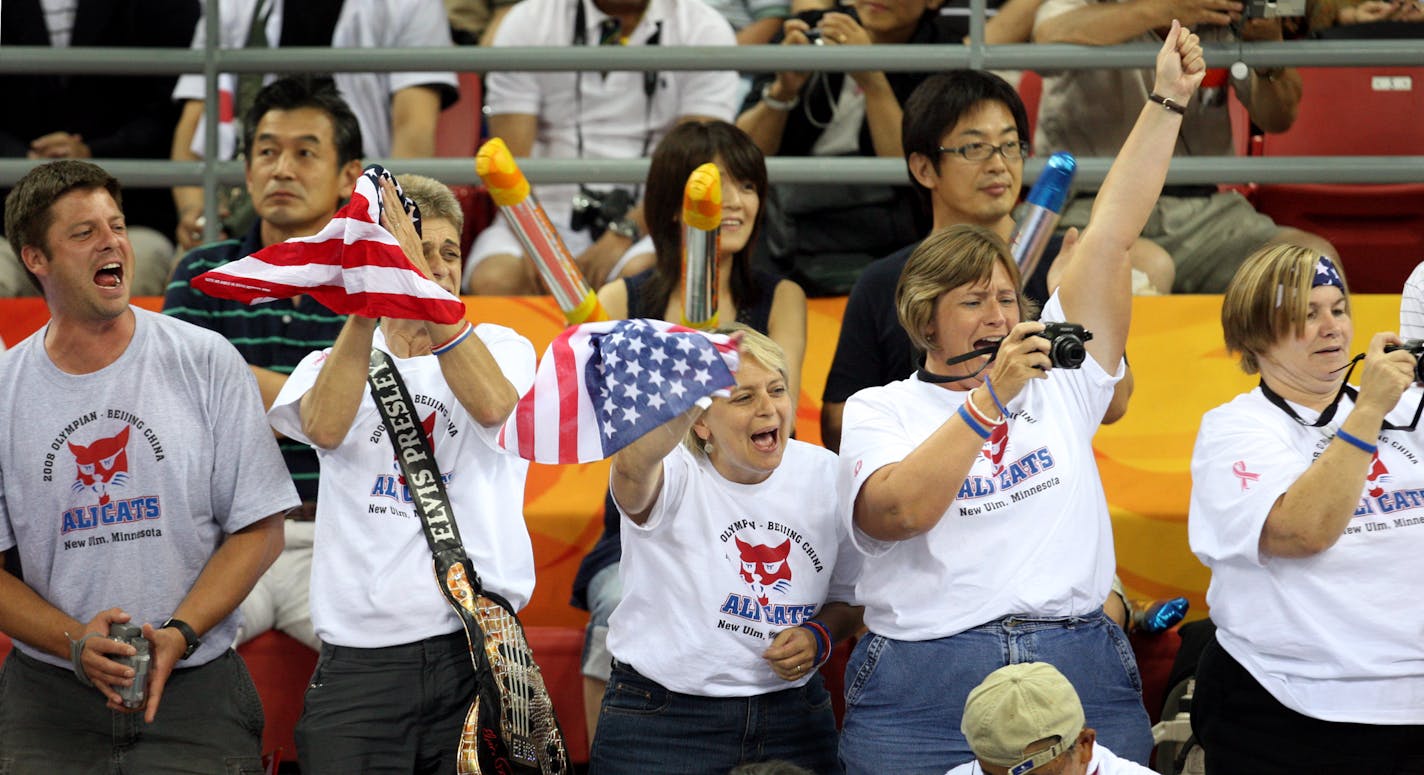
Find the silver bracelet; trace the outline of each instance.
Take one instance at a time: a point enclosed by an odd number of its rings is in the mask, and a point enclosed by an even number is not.
[[[795,96],[789,101],[784,101],[773,98],[770,94],[770,89],[772,84],[768,83],[762,89],[760,93],[762,103],[771,109],[781,112],[788,112],[794,108],[799,104],[799,94]]]
[[[105,637],[100,633],[91,632],[84,635],[78,640],[70,638],[71,652],[71,660],[75,677],[83,686],[92,687],[92,683],[85,672],[82,663],[82,656],[85,644],[90,638]],[[66,638],[70,637],[66,631]]]

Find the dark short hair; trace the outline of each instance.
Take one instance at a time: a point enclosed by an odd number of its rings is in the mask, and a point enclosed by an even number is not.
[[[296,75],[282,77],[263,87],[257,94],[247,113],[243,117],[242,132],[243,150],[250,156],[257,126],[266,113],[273,110],[294,110],[304,108],[313,108],[326,113],[333,124],[333,140],[338,154],[338,167],[362,158],[363,140],[358,120],[342,96],[330,76]]]
[[[978,105],[986,101],[1002,103],[1012,114],[1020,140],[1026,144],[1031,142],[1026,109],[1017,91],[1001,77],[989,72],[974,70],[954,70],[930,76],[914,90],[904,106],[902,124],[902,146],[908,173],[911,156],[917,152],[932,160],[938,169],[940,157],[938,150],[942,136]],[[930,192],[909,173],[910,182],[922,206],[929,208]]]
[[[751,257],[767,207],[768,178],[763,153],[744,131],[724,121],[691,121],[678,124],[659,143],[651,158],[644,199],[644,218],[655,247],[656,263],[652,280],[644,285],[644,307],[661,316],[681,275],[682,208],[683,194],[689,176],[697,167],[720,157],[727,172],[736,179],[752,184],[761,202],[746,246],[734,255],[730,282],[733,300],[738,309],[753,309],[760,301],[760,288],[754,281]]]
[[[105,188],[122,211],[121,187],[119,181],[98,165],[85,161],[65,159],[43,164],[31,170],[18,181],[5,201],[4,220],[5,233],[17,260],[36,289],[41,289],[39,281],[24,263],[21,253],[24,246],[37,246],[47,257],[50,251],[45,237],[53,221],[52,205],[70,191]]]

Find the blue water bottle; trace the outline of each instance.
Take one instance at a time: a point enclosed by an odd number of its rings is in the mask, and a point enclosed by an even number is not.
[[[1166,600],[1154,602],[1144,608],[1134,611],[1132,619],[1137,630],[1148,634],[1154,634],[1164,632],[1182,620],[1185,616],[1189,607],[1189,600],[1184,597],[1177,597]]]
[[[1076,159],[1068,152],[1057,152],[1050,156],[1032,188],[1023,207],[1023,216],[1017,222],[1010,238],[1011,252],[1020,269],[1021,281],[1025,285],[1033,274],[1055,229],[1068,196],[1076,169]]]

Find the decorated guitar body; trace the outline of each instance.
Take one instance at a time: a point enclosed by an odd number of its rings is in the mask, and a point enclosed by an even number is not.
[[[458,774],[463,775],[567,775],[572,772],[566,747],[547,689],[521,626],[508,603],[498,595],[477,590],[471,583],[462,559],[439,569],[443,592],[467,621],[466,632],[483,632],[482,643],[473,643],[471,651],[480,689],[466,717],[458,751]]]

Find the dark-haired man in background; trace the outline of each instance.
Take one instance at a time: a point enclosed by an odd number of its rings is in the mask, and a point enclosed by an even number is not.
[[[326,225],[352,190],[361,171],[362,136],[356,119],[328,78],[292,77],[275,81],[259,91],[243,124],[247,187],[259,220],[245,236],[197,248],[180,261],[164,300],[164,313],[219,332],[235,344],[255,375],[268,409],[293,368],[310,351],[332,346],[346,319],[310,297],[282,299],[255,306],[205,295],[189,286],[192,277],[292,237],[310,236]],[[238,643],[271,629],[279,629],[315,649],[320,646],[311,622],[308,598],[318,474],[317,458],[309,446],[283,438],[278,441],[303,506],[290,514],[285,525],[286,548],[241,607],[244,620]]]

